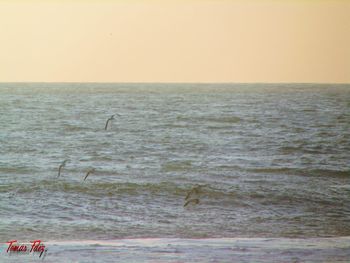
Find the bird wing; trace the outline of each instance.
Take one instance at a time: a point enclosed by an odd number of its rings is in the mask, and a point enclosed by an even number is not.
[[[187,201],[184,205],[184,207],[185,207],[191,203],[191,202],[195,202],[193,203],[198,204],[199,203],[199,199],[191,199]]]
[[[105,126],[105,130],[107,130],[108,124],[110,120],[111,119],[108,119]]]
[[[188,200],[191,196],[193,192],[193,189],[189,191],[185,198],[185,200]]]
[[[62,166],[63,165],[60,165],[58,171],[58,176],[56,177],[59,177],[61,172]]]
[[[84,179],[84,181],[85,181],[90,173],[90,171],[88,171]]]
[[[191,200],[187,201],[184,205],[185,208],[188,204],[189,204]]]

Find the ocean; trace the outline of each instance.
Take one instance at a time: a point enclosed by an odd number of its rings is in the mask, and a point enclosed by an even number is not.
[[[328,244],[328,261],[337,256],[339,260],[350,260],[350,254],[330,249],[330,244],[339,243],[344,250],[350,250],[350,114],[350,85],[344,84],[180,84],[46,83],[0,83],[0,241],[16,240],[24,242],[36,239],[68,246],[69,242],[82,242],[89,256],[84,258],[80,252],[71,255],[71,261],[64,261],[65,252],[49,254],[57,246],[49,247],[45,261],[61,262],[107,262],[102,253],[97,261],[89,261],[95,245],[107,240],[111,242],[124,242],[123,249],[130,240],[153,240],[154,245],[178,241],[185,249],[196,245],[193,240],[205,243],[215,251],[202,260],[228,262],[236,255],[234,250],[221,250],[214,245],[223,242],[230,248],[242,240],[262,248],[269,238],[276,244],[286,244],[278,249],[293,247],[291,240],[310,240],[310,245]],[[192,260],[191,253],[180,260],[172,249],[170,254],[166,252],[160,262],[186,262]],[[280,260],[302,260],[304,253],[289,254],[281,254]],[[195,187],[190,199],[198,199],[184,207],[187,195]],[[0,260],[9,260],[6,249],[1,249]],[[145,245],[138,256],[152,252]],[[64,160],[68,160],[62,169],[58,178],[59,167]],[[243,259],[251,254],[238,250]],[[123,259],[131,263],[141,258]],[[84,180],[89,169],[96,169]],[[106,120],[114,115],[105,130]],[[263,259],[262,253],[251,261]],[[320,254],[308,259],[318,261]],[[220,255],[217,261],[209,256]],[[129,253],[127,249],[120,254]]]

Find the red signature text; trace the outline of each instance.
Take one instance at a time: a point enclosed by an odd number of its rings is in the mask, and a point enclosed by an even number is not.
[[[28,243],[28,247],[26,244],[20,244],[16,241],[18,240],[11,240],[5,243],[7,243],[8,244],[7,253],[19,252],[26,253],[39,253],[39,256],[40,258],[45,251],[45,255],[47,251],[47,249],[43,242],[40,240],[36,240],[30,241],[30,246]]]

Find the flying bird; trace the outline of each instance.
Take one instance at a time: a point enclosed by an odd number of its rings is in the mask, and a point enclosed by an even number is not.
[[[59,167],[58,171],[58,175],[57,178],[60,176],[62,168],[65,167],[66,163],[68,160],[64,160]]]
[[[90,169],[88,170],[84,179],[84,182],[86,180],[89,175],[90,174],[95,172],[95,168]]]
[[[105,127],[105,130],[107,130],[109,122],[115,119],[114,118],[115,115],[120,116],[119,114],[115,114],[113,115],[109,118],[107,119]]]
[[[188,206],[190,203],[197,204],[195,205],[199,204],[199,199],[197,198],[195,199],[191,199],[187,201],[184,205],[184,207]]]
[[[111,117],[107,119],[105,127],[105,130],[107,130],[109,122],[115,119],[114,118],[115,115],[112,115]]]
[[[198,195],[199,194],[199,190],[201,186],[195,186],[197,187],[193,187],[188,193],[185,198],[185,200],[187,200],[194,194]]]

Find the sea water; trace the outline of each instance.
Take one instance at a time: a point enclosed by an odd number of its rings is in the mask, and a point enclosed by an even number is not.
[[[73,240],[117,240],[155,238],[188,240],[197,239],[209,239],[211,245],[215,239],[258,238],[302,239],[307,238],[337,238],[350,236],[350,85],[320,84],[150,84],[50,83],[0,83],[0,242],[16,239],[23,242],[36,239],[66,242]],[[186,194],[197,185],[199,190],[194,196],[200,203],[184,207]],[[58,167],[66,158],[68,161],[58,177]],[[96,170],[84,181],[85,173],[92,168]],[[115,114],[114,118],[105,130],[106,119]]]

